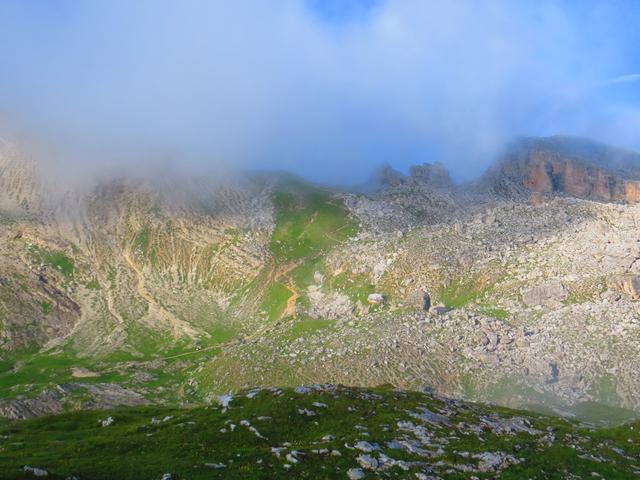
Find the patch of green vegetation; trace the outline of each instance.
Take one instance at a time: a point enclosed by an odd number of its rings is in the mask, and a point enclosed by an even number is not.
[[[290,290],[284,285],[282,283],[276,282],[270,286],[264,299],[260,307],[261,311],[266,311],[269,319],[272,320],[280,319],[286,308],[288,299],[290,298],[292,294]]]
[[[99,290],[100,288],[100,286],[97,280],[94,279],[86,283],[85,287],[88,289],[93,290]]]
[[[463,395],[465,399],[474,399],[476,395],[477,389],[477,382],[473,375],[467,372],[463,372],[460,376],[460,385],[462,389]]]
[[[137,233],[133,241],[133,249],[141,252],[143,256],[146,256],[148,251],[150,238],[150,231],[148,227],[145,227]]]
[[[350,274],[343,272],[327,280],[327,284],[329,288],[346,294],[350,299],[354,303],[360,302],[366,305],[368,301],[367,297],[371,294],[376,292],[374,285],[370,283],[369,277],[364,274]]]
[[[216,325],[207,331],[211,336],[207,343],[210,344],[218,344],[225,343],[233,339],[237,334],[237,330],[229,326],[220,324],[222,325]]]
[[[562,419],[484,405],[454,406],[432,396],[381,387],[373,389],[340,388],[335,392],[296,393],[291,388],[273,392],[265,389],[251,397],[236,395],[226,409],[217,406],[186,409],[159,407],[126,408],[109,411],[82,411],[0,425],[3,447],[0,451],[0,477],[9,480],[24,479],[23,465],[48,469],[49,478],[75,477],[91,480],[157,478],[168,472],[175,478],[203,479],[346,478],[348,469],[359,467],[357,458],[362,452],[344,447],[363,440],[376,444],[392,459],[406,461],[404,467],[394,466],[383,472],[391,478],[409,479],[424,471],[444,479],[462,480],[475,476],[480,479],[496,478],[496,472],[482,472],[474,454],[502,452],[522,460],[503,469],[498,475],[502,479],[542,478],[550,479],[603,477],[609,479],[637,478],[634,469],[640,450],[640,424],[594,430]],[[389,447],[389,442],[414,435],[407,430],[407,422],[427,428],[432,445],[443,445],[441,453],[431,454],[435,447],[424,453]],[[524,416],[540,434],[501,434],[487,427],[480,418],[507,418]],[[439,423],[437,415],[432,424],[411,415],[424,409],[434,413],[447,413],[446,421]],[[285,456],[292,451],[305,452],[297,463],[289,460]],[[554,433],[555,442],[542,441],[549,427]],[[322,448],[339,451],[340,455],[314,453]],[[278,457],[271,448],[289,444]],[[115,421],[104,428],[100,421],[110,416]],[[299,414],[301,408],[316,412],[313,416]],[[382,453],[375,450],[368,455],[379,459]]]
[[[46,301],[41,301],[40,304],[42,312],[44,315],[48,315],[51,311],[52,309],[52,305],[50,302]]]
[[[618,425],[638,420],[640,416],[639,412],[599,402],[584,402],[571,406],[571,413],[582,421],[596,425],[608,426],[609,425]]]
[[[54,268],[58,269],[60,271],[67,277],[73,276],[74,270],[74,261],[70,258],[65,255],[61,252],[54,252],[45,256],[45,262]]]
[[[333,197],[324,190],[297,182],[286,182],[274,195],[273,201],[275,209],[275,226],[271,242],[271,248],[276,258],[282,261],[289,261],[311,256],[329,248],[343,241],[357,233],[357,223],[349,215],[342,201]]]
[[[151,328],[148,328],[137,322],[130,322],[127,326],[127,332],[128,344],[141,354],[143,358],[156,358],[168,350],[179,348],[180,342],[176,342],[173,337],[166,332]]]
[[[478,300],[489,291],[489,286],[484,278],[477,276],[478,277],[458,279],[452,282],[447,286],[439,290],[438,295],[441,302],[448,308],[460,308],[471,302]]]
[[[46,250],[36,246],[32,246],[28,249],[30,253],[35,260],[59,271],[67,278],[73,277],[75,268],[75,264],[73,259],[65,255],[63,252]]]
[[[590,302],[594,300],[595,296],[593,293],[580,291],[573,291],[561,302],[565,305],[581,304],[586,302]]]
[[[608,374],[602,374],[593,385],[590,392],[593,397],[603,404],[618,405],[620,404],[620,398],[617,392],[617,388],[616,387],[617,383],[614,377]]]
[[[314,278],[314,273],[317,271],[322,273],[325,269],[324,261],[324,257],[317,257],[305,261],[299,266],[292,271],[289,275],[299,291],[304,291],[311,285],[315,283]]]
[[[289,334],[293,339],[309,335],[321,330],[335,326],[335,320],[327,319],[322,319],[304,318],[296,321],[292,326]]]
[[[504,321],[510,318],[511,314],[508,310],[501,308],[489,305],[483,305],[480,309],[483,314],[490,317],[500,320]]]
[[[34,351],[24,351],[24,352],[8,354],[0,361],[0,398],[6,399],[13,398],[20,394],[25,394],[29,396],[35,396],[44,388],[57,384],[67,383],[73,380],[72,373],[72,367],[80,367],[91,369],[95,367],[96,359],[77,358],[72,352],[64,351],[39,353]],[[83,383],[91,383],[103,381],[117,381],[125,379],[120,375],[110,375],[87,378],[83,378]]]

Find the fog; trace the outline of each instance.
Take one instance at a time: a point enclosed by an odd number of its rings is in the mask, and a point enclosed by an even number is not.
[[[0,134],[33,146],[61,171],[92,173],[116,169],[157,170],[165,164],[189,172],[234,168],[263,170],[285,169],[318,182],[342,184],[361,182],[385,162],[403,171],[413,163],[442,160],[459,180],[478,175],[515,135],[575,134],[639,149],[640,103],[639,6],[633,2],[515,1],[338,0],[316,1],[290,0],[179,1],[143,0],[32,1],[6,0],[0,3]]]

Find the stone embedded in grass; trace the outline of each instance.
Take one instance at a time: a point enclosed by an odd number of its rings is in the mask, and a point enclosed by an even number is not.
[[[273,447],[272,446],[271,451],[277,458],[281,458],[281,453],[287,450],[287,448],[285,447]]]
[[[379,447],[370,443],[366,441],[358,441],[354,446],[354,448],[366,453],[369,453],[374,451],[375,450],[379,450]]]
[[[252,399],[259,394],[262,390],[263,389],[258,388],[250,390],[246,395],[246,398],[251,399]]]
[[[375,470],[378,468],[379,464],[378,460],[375,458],[369,455],[361,455],[356,458],[356,459],[362,468],[369,470]]]
[[[295,464],[300,462],[302,460],[298,457],[300,457],[304,455],[304,453],[299,451],[293,451],[289,453],[288,453],[285,458],[290,463]]]
[[[376,305],[380,305],[384,303],[385,299],[383,295],[378,293],[373,293],[368,295],[367,300],[369,304]]]
[[[218,404],[224,408],[228,408],[231,401],[233,400],[234,396],[231,394],[226,394],[218,397]]]
[[[347,473],[349,480],[359,480],[364,479],[365,475],[364,471],[360,468],[352,468],[347,471]]]
[[[472,456],[474,458],[479,460],[478,469],[483,472],[499,471],[511,465],[519,463],[521,462],[511,455],[506,454],[502,452],[483,452]]]
[[[100,423],[102,427],[106,427],[112,425],[115,421],[113,417],[110,416],[103,420],[99,420],[99,424]]]
[[[45,477],[49,475],[47,470],[46,470],[42,468],[31,467],[27,465],[23,466],[23,471],[37,477]]]

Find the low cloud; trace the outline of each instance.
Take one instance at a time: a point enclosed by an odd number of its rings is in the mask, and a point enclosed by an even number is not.
[[[341,184],[364,180],[379,164],[388,163],[402,169],[415,162],[443,160],[460,179],[481,173],[506,141],[518,135],[578,134],[639,148],[640,102],[629,90],[638,70],[633,51],[640,9],[596,2],[453,1],[393,0],[358,3],[358,7],[335,11],[317,7],[319,3],[296,0],[178,1],[142,0],[25,2],[7,0],[0,5],[0,55],[0,128],[38,140],[49,157],[76,171],[120,168],[151,169],[168,162],[189,171],[233,167],[256,169],[286,169],[318,181]]]

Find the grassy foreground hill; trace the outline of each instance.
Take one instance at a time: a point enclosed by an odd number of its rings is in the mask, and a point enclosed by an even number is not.
[[[263,478],[356,479],[379,478],[444,479],[498,478],[507,479],[601,478],[614,479],[637,478],[640,473],[640,423],[599,430],[563,419],[484,405],[465,403],[427,394],[383,387],[371,389],[349,388],[330,385],[313,385],[294,389],[257,389],[220,397],[215,405],[190,409],[151,407],[75,412],[6,424],[0,427],[0,478],[9,479],[45,477],[56,479],[113,480],[138,479],[246,479]]]

